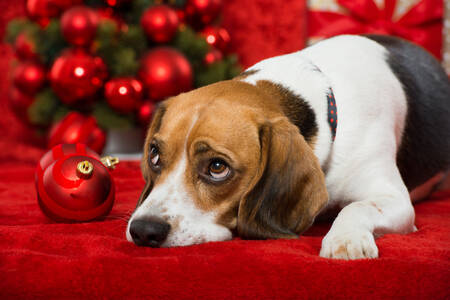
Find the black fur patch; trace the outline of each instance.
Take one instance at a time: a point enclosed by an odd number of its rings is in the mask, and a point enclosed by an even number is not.
[[[270,83],[278,92],[282,96],[281,102],[281,106],[284,113],[292,123],[298,127],[305,140],[309,143],[313,142],[314,138],[318,132],[318,128],[315,113],[307,102],[300,96],[295,94],[287,88],[279,84],[275,84],[268,81],[263,81],[266,83]]]
[[[403,179],[409,191],[423,183],[432,176],[439,172],[447,170],[450,166],[450,82],[445,72],[436,59],[421,48],[404,40],[388,36],[372,35],[366,35],[366,37],[378,43],[388,50],[389,54],[386,61],[402,85],[406,95],[408,108],[405,127],[400,148],[397,154],[397,164]]]

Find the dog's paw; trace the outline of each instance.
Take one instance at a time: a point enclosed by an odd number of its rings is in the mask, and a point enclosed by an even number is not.
[[[320,252],[320,256],[325,258],[344,259],[349,260],[353,259],[374,258],[378,258],[378,250],[372,233],[368,231],[355,229],[347,231],[330,230],[324,238],[322,242],[322,247]]]

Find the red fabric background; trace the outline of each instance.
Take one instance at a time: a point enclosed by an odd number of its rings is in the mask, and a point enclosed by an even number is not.
[[[30,139],[6,108],[8,80],[6,72],[12,52],[7,46],[0,45],[0,114],[0,227],[0,299],[19,298],[141,298],[145,296],[153,298],[287,298],[340,299],[361,298],[384,299],[388,298],[445,299],[450,297],[450,191],[436,193],[428,200],[416,205],[418,232],[407,235],[387,235],[377,240],[380,252],[380,259],[353,261],[326,260],[318,257],[322,237],[331,224],[317,224],[304,236],[297,240],[253,241],[238,240],[167,249],[138,248],[125,240],[126,215],[132,211],[143,184],[138,163],[122,163],[113,173],[117,189],[115,206],[106,220],[80,224],[56,224],[43,217],[37,205],[33,180],[34,166],[44,151],[30,143]],[[301,1],[229,0],[225,9],[225,23],[235,39],[234,46],[242,55],[243,64],[248,65],[262,58],[298,49],[303,45],[301,23],[303,18]],[[5,21],[24,12],[23,6],[14,1],[0,0],[0,34],[3,34]]]

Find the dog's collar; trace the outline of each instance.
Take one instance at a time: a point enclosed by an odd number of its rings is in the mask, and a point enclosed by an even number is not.
[[[330,127],[332,140],[333,141],[335,140],[336,134],[337,124],[338,120],[336,103],[333,91],[330,86],[328,93],[327,92],[328,112],[328,122]]]

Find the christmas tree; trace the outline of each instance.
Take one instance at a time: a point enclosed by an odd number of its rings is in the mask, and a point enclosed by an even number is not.
[[[226,30],[219,25],[222,0],[170,0],[164,1],[146,0],[26,0],[28,18],[14,19],[8,24],[6,41],[13,45],[17,58],[13,66],[13,84],[10,95],[11,107],[18,117],[29,125],[46,131],[52,124],[66,122],[68,114],[77,114],[69,119],[90,124],[90,132],[96,132],[97,141],[104,129],[147,126],[156,103],[170,96],[221,80],[232,78],[240,72],[236,57],[229,52],[229,36]],[[50,133],[50,139],[60,142],[71,142],[51,135],[61,131],[61,123],[59,127]],[[85,142],[78,137],[74,142]],[[96,150],[101,151],[101,145]]]

